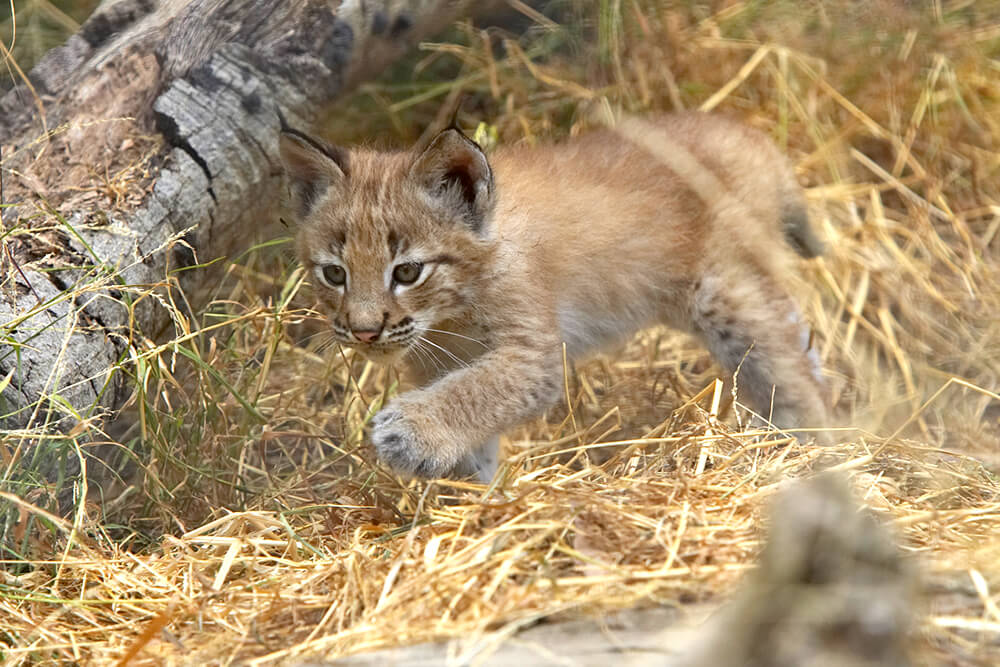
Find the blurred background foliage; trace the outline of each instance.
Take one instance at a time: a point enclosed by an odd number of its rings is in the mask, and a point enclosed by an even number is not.
[[[62,43],[72,34],[76,32],[80,25],[99,3],[99,0],[1,0],[0,5],[0,39],[23,71],[27,72],[46,51]],[[16,75],[7,63],[0,70],[0,88],[7,88]],[[16,23],[11,17],[16,11]]]

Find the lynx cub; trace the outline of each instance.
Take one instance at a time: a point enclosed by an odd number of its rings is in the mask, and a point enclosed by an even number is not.
[[[424,148],[402,153],[335,149],[290,129],[281,134],[281,154],[289,179],[289,211],[298,223],[298,252],[315,285],[336,339],[378,362],[404,361],[420,387],[396,397],[374,417],[372,436],[379,458],[401,473],[428,477],[476,475],[488,480],[497,468],[498,434],[554,404],[562,395],[562,344],[572,359],[630,336],[644,326],[663,322],[699,337],[730,376],[737,368],[740,397],[780,427],[821,426],[827,421],[818,364],[808,350],[808,332],[787,287],[795,252],[809,258],[823,249],[808,225],[802,195],[787,161],[763,134],[730,120],[693,112],[651,120],[627,119],[613,129],[595,131],[557,146],[504,148],[487,158],[478,145],[453,128],[441,132]]]

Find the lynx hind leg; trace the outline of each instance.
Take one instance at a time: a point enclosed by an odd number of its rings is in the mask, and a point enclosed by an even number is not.
[[[794,301],[786,291],[769,279],[759,276],[752,279],[745,275],[727,277],[711,276],[703,279],[696,289],[692,318],[695,331],[730,377],[736,373],[737,398],[751,407],[761,416],[780,428],[820,428],[829,425],[818,355],[808,348],[809,331]]]

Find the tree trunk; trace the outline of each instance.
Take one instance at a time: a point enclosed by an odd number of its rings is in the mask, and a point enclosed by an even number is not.
[[[0,98],[0,141],[5,190],[0,261],[0,419],[5,427],[67,428],[84,418],[99,418],[121,406],[130,391],[121,367],[140,340],[167,325],[167,310],[157,306],[148,286],[176,282],[192,288],[200,273],[174,270],[233,251],[246,239],[245,226],[266,222],[281,185],[277,159],[278,110],[293,124],[307,127],[325,107],[357,82],[371,77],[417,42],[462,16],[489,11],[494,3],[469,0],[345,0],[338,5],[320,0],[107,0],[66,44],[48,53],[30,73],[31,87],[22,82]]]

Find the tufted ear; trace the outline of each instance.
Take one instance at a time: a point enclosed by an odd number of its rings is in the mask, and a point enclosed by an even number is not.
[[[485,155],[478,145],[455,128],[449,128],[440,133],[416,159],[411,169],[411,174],[430,195],[448,208],[458,213],[473,232],[484,234],[494,203],[494,184],[492,171]]]
[[[315,205],[329,188],[338,186],[346,180],[348,172],[348,153],[343,149],[329,145],[290,128],[284,128],[281,133],[279,141],[280,157],[288,178],[291,209],[303,218],[307,217]]]

